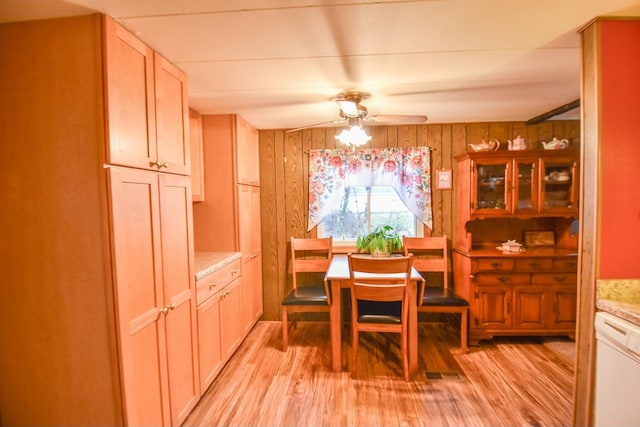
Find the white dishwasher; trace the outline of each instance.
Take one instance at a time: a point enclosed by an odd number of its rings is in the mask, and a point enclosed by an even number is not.
[[[594,426],[598,427],[603,426],[621,427],[628,426],[640,426],[640,401],[638,395],[640,384],[640,327],[625,320],[605,312],[597,312],[595,316],[596,348],[596,364],[594,414]]]

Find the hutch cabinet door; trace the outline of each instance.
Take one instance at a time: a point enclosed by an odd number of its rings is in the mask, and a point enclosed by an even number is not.
[[[512,291],[510,286],[479,286],[476,288],[475,309],[473,312],[475,319],[475,327],[488,329],[507,328],[511,327],[511,309]]]
[[[559,286],[550,288],[551,312],[549,328],[568,329],[566,328],[575,329],[577,316],[577,288],[574,286]]]
[[[538,212],[538,183],[539,179],[538,168],[538,158],[532,158],[528,159],[524,158],[514,159],[514,171],[512,192],[514,213],[528,213],[533,214]]]
[[[511,183],[511,172],[512,164],[511,159],[499,158],[493,159],[477,159],[472,162],[471,184],[471,216],[478,215],[485,217],[492,216],[502,216],[511,212],[512,208],[511,194],[509,190]]]
[[[540,212],[548,213],[567,214],[578,214],[578,191],[579,179],[577,161],[572,157],[560,158],[541,158],[540,161],[541,181],[542,181],[540,192]]]
[[[546,327],[548,290],[546,287],[524,286],[515,286],[514,292],[513,327],[521,329],[543,329]]]

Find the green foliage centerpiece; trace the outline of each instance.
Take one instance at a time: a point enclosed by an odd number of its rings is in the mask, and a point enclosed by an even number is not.
[[[388,225],[375,227],[375,230],[365,236],[360,236],[357,238],[356,245],[358,252],[367,252],[374,256],[389,256],[392,252],[402,250],[402,239],[394,228]]]

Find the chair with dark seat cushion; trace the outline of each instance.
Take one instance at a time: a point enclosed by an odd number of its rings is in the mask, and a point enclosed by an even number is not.
[[[291,243],[292,288],[282,301],[282,334],[283,352],[288,348],[288,342],[289,314],[307,312],[329,312],[330,304],[328,285],[324,279],[324,275],[327,271],[333,255],[332,248],[332,238],[297,238],[291,237]],[[304,285],[298,285],[301,274],[305,274]],[[295,327],[295,316],[293,323]]]
[[[467,340],[468,320],[469,302],[455,293],[454,289],[449,286],[448,259],[448,252],[447,235],[439,237],[403,237],[404,254],[414,254],[414,268],[425,277],[425,281],[421,287],[418,300],[418,312],[433,313],[455,313],[460,314],[460,335],[462,352],[467,352],[468,347]],[[430,273],[442,273],[442,285],[429,284]]]
[[[408,336],[407,332],[408,322],[408,284],[412,269],[412,256],[374,257],[367,255],[355,255],[349,254],[348,259],[349,263],[352,316],[352,357],[351,368],[352,376],[356,377],[360,332],[375,332],[400,334],[400,342],[402,357],[402,366],[405,380],[409,380],[408,355]],[[363,306],[365,302],[374,303],[373,307],[388,304],[400,303],[400,313],[395,313],[387,309],[373,310],[371,305],[364,311]],[[381,277],[381,275],[392,275],[392,277]]]

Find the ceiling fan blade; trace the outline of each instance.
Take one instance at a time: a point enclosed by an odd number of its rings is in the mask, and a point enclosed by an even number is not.
[[[334,120],[332,121],[323,122],[292,129],[291,129],[284,131],[288,133],[290,132],[294,132],[310,128],[327,127],[329,127],[333,125],[346,125],[347,122],[344,120]]]
[[[378,115],[364,118],[363,121],[378,124],[417,124],[426,123],[429,118],[425,115]]]

